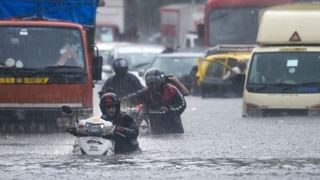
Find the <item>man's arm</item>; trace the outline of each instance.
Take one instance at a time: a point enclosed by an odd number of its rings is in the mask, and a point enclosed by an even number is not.
[[[78,56],[75,49],[73,48],[68,45],[67,45],[61,49],[60,52],[60,57],[56,65],[65,65],[69,59],[70,59],[74,60],[78,58]]]
[[[134,121],[133,118],[127,115],[125,115],[122,117],[125,124],[126,125],[120,126],[116,126],[115,133],[115,135],[122,136],[120,137],[127,138],[135,138],[139,135],[139,131],[138,127]]]
[[[143,104],[145,99],[144,100],[145,94],[146,92],[144,88],[142,89],[141,89],[122,98],[121,100],[121,104],[124,106],[128,107],[140,104]]]
[[[177,115],[178,115],[182,114],[186,107],[186,102],[184,97],[179,90],[176,89],[176,93],[172,101],[172,105],[169,106],[169,112],[173,113]]]

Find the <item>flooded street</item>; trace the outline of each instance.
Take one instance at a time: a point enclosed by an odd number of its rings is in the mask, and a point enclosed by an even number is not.
[[[0,33],[2,37],[0,44],[0,180],[179,180],[320,180],[320,116],[245,117],[241,115],[284,114],[320,114],[320,34],[320,0],[130,0],[0,0]],[[153,134],[141,130],[137,138],[137,128],[134,123],[139,124],[139,128],[151,126],[159,132],[182,132],[179,114],[188,104],[182,115],[183,134]],[[140,145],[141,151],[130,154],[114,155],[114,152],[125,152],[138,149]],[[200,96],[186,96],[186,104],[181,96],[189,94],[191,90]],[[120,111],[121,107],[132,114],[132,119]],[[146,111],[150,114],[150,123],[145,123]],[[110,156],[88,156],[92,154],[113,154]],[[78,119],[92,114],[92,108],[94,117]],[[173,121],[173,128],[166,125]],[[247,109],[242,113],[243,103]],[[142,106],[132,105],[143,102]],[[71,126],[76,122],[76,127]]]
[[[139,154],[124,155],[112,157],[91,157],[73,154],[74,137],[66,133],[30,135],[2,135],[0,141],[0,167],[1,179],[112,179],[320,179],[320,144],[319,140],[320,134],[320,122],[318,117],[241,118],[241,98],[229,99],[210,98],[204,99],[189,96],[187,100],[188,106],[182,117],[186,134],[178,135],[155,135],[141,134],[139,138],[140,145],[143,152]],[[94,112],[98,113],[97,106]]]

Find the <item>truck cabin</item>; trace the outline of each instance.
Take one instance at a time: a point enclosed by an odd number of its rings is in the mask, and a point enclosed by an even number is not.
[[[299,4],[286,5],[271,8],[263,14],[263,18],[258,35],[257,41],[259,45],[252,55],[251,65],[247,85],[250,91],[256,88],[250,88],[265,85],[270,86],[276,84],[280,85],[273,88],[261,89],[263,90],[275,92],[281,92],[283,87],[289,85],[297,85],[307,83],[318,83],[320,75],[319,71],[320,65],[320,52],[317,47],[320,43],[318,32],[313,30],[318,29],[320,26],[318,19],[320,14],[317,11],[320,5],[303,3]],[[297,18],[303,19],[303,23],[297,23]],[[292,88],[288,91],[296,92],[298,88]],[[281,27],[281,32],[273,29]],[[286,22],[286,27],[283,27],[283,22]],[[304,7],[304,11],[300,9]]]
[[[243,112],[244,117],[248,116],[291,115],[320,115],[319,107],[320,87],[320,74],[319,70],[320,66],[320,37],[318,31],[320,24],[320,3],[296,3],[294,4],[277,6],[266,9],[262,15],[257,38],[258,46],[253,50],[248,69],[248,75],[244,85]]]

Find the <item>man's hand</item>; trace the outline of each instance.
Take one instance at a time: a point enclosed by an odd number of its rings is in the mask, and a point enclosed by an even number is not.
[[[124,133],[125,129],[124,127],[116,125],[115,124],[112,128],[107,130],[103,135],[104,136],[111,136],[116,134],[121,136],[124,137],[125,137]]]
[[[121,133],[125,132],[124,131],[124,127],[120,126],[116,126],[115,131]]]
[[[112,126],[110,127],[108,126],[105,131],[104,130],[102,136],[110,136],[114,135],[114,130],[116,129]]]
[[[121,126],[116,125],[115,127],[114,125],[114,129],[113,134],[115,134],[119,135],[123,137],[127,137],[124,135],[125,128]]]
[[[160,109],[161,112],[164,113],[168,113],[169,109],[168,107],[162,106]]]

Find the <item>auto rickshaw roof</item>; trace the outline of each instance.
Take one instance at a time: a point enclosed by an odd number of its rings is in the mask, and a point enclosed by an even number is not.
[[[220,59],[225,59],[230,58],[237,59],[239,61],[244,61],[249,60],[250,56],[251,56],[251,52],[247,51],[243,52],[228,52],[217,54],[210,55],[204,58],[203,60],[208,61],[214,61]]]

